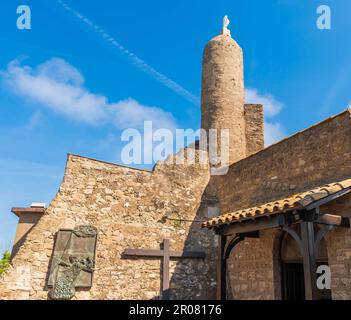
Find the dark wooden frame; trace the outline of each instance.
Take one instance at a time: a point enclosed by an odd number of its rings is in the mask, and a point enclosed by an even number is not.
[[[309,210],[304,209],[284,212],[235,223],[216,226],[215,231],[219,238],[217,264],[217,300],[225,300],[227,289],[226,284],[227,260],[231,252],[236,245],[248,237],[259,237],[259,231],[275,228],[278,228],[290,234],[297,242],[303,258],[305,286],[305,296],[306,300],[313,300],[317,298],[316,277],[316,252],[318,252],[319,243],[327,233],[335,227],[341,227],[350,228],[350,218],[343,217],[329,214],[321,214],[318,207],[345,194],[341,193],[321,200],[316,203],[309,206]],[[290,226],[299,223],[301,230],[300,235]],[[316,234],[314,228],[315,223],[323,226]]]
[[[53,265],[53,258],[52,256],[50,263],[49,273],[47,278],[47,282],[46,286],[51,289],[54,285],[56,274],[59,271],[54,269],[59,267],[59,265]],[[84,269],[83,268],[81,272],[87,272],[89,278],[88,282],[83,284],[78,281],[76,284],[75,288],[80,289],[84,289],[91,288],[93,284],[94,274],[94,272],[91,272]],[[54,240],[54,244],[53,255],[57,252],[57,248],[60,235],[60,233],[66,232],[71,233],[67,242],[69,243],[70,242],[73,235],[73,229],[63,228],[62,228],[58,230],[58,231],[55,235]],[[92,237],[94,242],[92,249],[92,253],[93,253],[91,257],[95,262],[96,258],[96,251],[98,238],[98,234],[96,234],[96,235]],[[61,252],[61,257],[65,250]],[[67,248],[67,243],[65,245]]]

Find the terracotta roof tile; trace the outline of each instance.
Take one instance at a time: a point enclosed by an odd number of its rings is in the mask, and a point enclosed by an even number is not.
[[[279,213],[289,210],[302,209],[311,204],[328,196],[336,193],[342,190],[351,188],[351,179],[347,179],[345,180],[336,182],[296,194],[290,196],[283,199],[270,202],[257,206],[232,212],[226,213],[217,217],[213,218],[208,221],[203,223],[201,226],[209,228],[220,225],[238,222],[244,220],[253,219],[257,217]]]

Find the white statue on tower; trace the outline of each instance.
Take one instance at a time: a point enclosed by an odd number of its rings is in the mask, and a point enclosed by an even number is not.
[[[222,32],[223,35],[231,36],[230,30],[227,28],[230,22],[230,21],[227,16],[226,14],[223,19],[223,23]]]

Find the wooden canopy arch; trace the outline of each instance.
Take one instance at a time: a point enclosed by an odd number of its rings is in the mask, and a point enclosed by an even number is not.
[[[317,298],[316,276],[316,253],[320,244],[326,233],[336,227],[341,227],[350,228],[350,218],[320,212],[320,207],[351,192],[351,179],[347,179],[329,184],[282,199],[247,209],[237,211],[221,215],[203,223],[202,227],[213,229],[219,237],[218,249],[217,272],[217,299],[226,299],[226,271],[227,265],[226,261],[234,247],[243,240],[248,237],[259,237],[260,231],[273,228],[279,228],[286,232],[296,241],[302,256],[303,260],[305,287],[305,296],[306,300],[313,300]],[[291,226],[296,224],[300,224],[300,232],[295,231]],[[321,226],[316,233],[314,226],[316,224]]]

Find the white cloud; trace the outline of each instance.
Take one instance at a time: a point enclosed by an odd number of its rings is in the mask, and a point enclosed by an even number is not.
[[[271,120],[267,120],[279,114],[283,107],[283,103],[279,101],[270,93],[260,94],[257,89],[251,88],[247,88],[245,91],[245,103],[255,103],[262,104],[264,108],[265,124],[264,132],[264,136],[265,146],[268,146],[284,138],[286,135],[283,125],[278,122],[272,122]]]
[[[247,88],[249,89],[245,89],[245,99],[246,103],[255,103],[262,104],[264,107],[265,116],[268,118],[272,117],[276,115],[281,111],[283,107],[283,103],[282,103],[275,99],[275,98],[272,94],[268,93],[264,94],[259,94],[257,90],[258,89]]]
[[[0,72],[1,78],[10,89],[16,94],[24,97],[71,119],[82,122],[95,125],[112,124],[121,129],[132,128],[143,129],[144,121],[152,121],[154,129],[162,128],[175,129],[176,124],[172,114],[157,107],[143,105],[131,98],[125,99],[111,104],[106,96],[93,93],[84,87],[84,77],[76,68],[60,58],[53,58],[33,68],[21,65],[17,60],[10,62],[6,70]],[[255,89],[249,88],[245,90],[246,103],[260,103],[264,105],[265,115],[265,145],[267,146],[285,137],[284,127],[277,121],[273,122],[270,118],[276,116],[283,109],[283,103],[279,102],[271,93],[261,94]],[[33,128],[40,119],[40,113],[35,113],[31,119],[28,125]]]
[[[271,123],[265,121],[264,126],[265,131],[264,133],[264,137],[265,145],[268,146],[283,139],[286,135],[284,128],[281,124],[277,122]]]
[[[111,107],[115,113],[115,122],[118,127],[123,128],[143,128],[144,122],[149,120],[152,121],[154,129],[162,128],[174,130],[176,127],[175,121],[171,113],[165,111],[157,107],[147,106],[142,105],[133,99],[129,98],[130,99],[123,100],[117,103],[112,104]]]
[[[165,128],[174,129],[176,125],[172,114],[157,107],[144,106],[135,100],[130,98],[114,103],[110,103],[106,96],[93,93],[84,87],[84,77],[76,68],[60,58],[53,58],[33,68],[26,66],[22,66],[17,60],[10,62],[6,70],[0,72],[1,77],[5,83],[14,93],[50,109],[73,120],[95,125],[102,124],[112,123],[122,129],[131,127],[138,129],[142,128],[143,122],[149,120],[153,122],[155,128]]]

